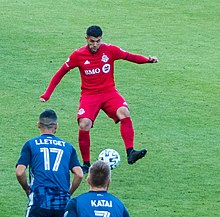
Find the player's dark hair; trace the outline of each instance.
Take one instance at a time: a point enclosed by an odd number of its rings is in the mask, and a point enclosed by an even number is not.
[[[86,34],[87,36],[100,37],[102,36],[102,29],[98,26],[94,25],[89,27],[88,28],[86,32]]]
[[[89,170],[89,182],[91,186],[96,187],[106,187],[111,176],[111,172],[110,168],[108,164],[100,160],[93,163]]]
[[[41,126],[41,127],[46,128],[50,128],[48,129],[55,127],[53,126],[57,124],[57,116],[54,110],[50,110],[48,109],[46,110],[40,114],[39,118],[39,122]]]

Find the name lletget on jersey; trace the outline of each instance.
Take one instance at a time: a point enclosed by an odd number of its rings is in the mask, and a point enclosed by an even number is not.
[[[46,145],[53,144],[51,145],[61,146],[65,147],[65,142],[64,141],[60,141],[49,139],[37,139],[39,140],[35,140],[35,144],[38,145]]]
[[[112,201],[102,200],[91,200],[91,206],[94,207],[112,207]]]

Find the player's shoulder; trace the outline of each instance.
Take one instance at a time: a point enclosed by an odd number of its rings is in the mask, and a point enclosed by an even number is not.
[[[111,49],[118,46],[108,43],[102,42],[101,45],[101,47],[108,49]]]
[[[107,197],[116,202],[119,204],[123,205],[123,202],[118,198],[114,195],[108,192],[107,191],[106,197]]]
[[[34,143],[35,145],[36,140],[38,140],[42,137],[40,136],[36,136],[28,140],[25,144],[30,144]]]
[[[125,50],[123,50],[120,46],[108,43],[102,43],[103,49],[109,50],[113,52],[121,52],[121,51],[125,52]]]
[[[54,140],[56,140],[60,142],[60,144],[63,144],[64,148],[66,146],[72,148],[73,148],[72,144],[69,142],[59,137],[54,136]]]
[[[27,152],[31,151],[36,148],[36,144],[38,143],[39,139],[40,137],[41,139],[41,136],[37,136],[35,137],[34,137],[26,141],[23,146],[23,150],[25,150]]]
[[[83,193],[75,197],[77,199],[79,199],[87,197],[91,194],[89,190],[88,192]]]
[[[86,45],[82,46],[74,50],[75,53],[83,53],[88,51],[88,47],[89,46]]]
[[[80,202],[88,201],[86,200],[90,199],[94,197],[93,193],[90,192],[92,191],[88,191],[88,192],[83,193],[75,197],[74,196],[75,201],[79,201],[77,202],[81,201]]]
[[[74,50],[70,55],[68,61],[70,61],[72,59],[76,60],[78,57],[83,55],[88,54],[88,46],[85,45],[85,46],[80,47]]]

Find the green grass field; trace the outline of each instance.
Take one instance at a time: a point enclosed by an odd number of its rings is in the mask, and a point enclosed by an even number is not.
[[[1,128],[0,159],[0,217],[22,217],[25,213],[27,200],[15,177],[15,165],[24,142],[39,133],[36,125],[39,113],[47,108],[55,109],[59,118],[58,136],[71,142],[79,153],[77,142],[77,127],[76,116],[80,90],[80,80],[77,68],[65,76],[47,103],[39,103],[39,97],[44,91],[53,75],[73,50],[85,44],[85,32],[88,25],[99,24],[104,30],[103,41],[117,45],[128,51],[145,55],[156,55],[159,59],[159,64],[139,65],[119,60],[115,65],[115,77],[117,87],[129,104],[136,135],[135,140],[136,148],[147,147],[149,152],[147,157],[133,165],[127,165],[124,147],[119,131],[119,125],[116,125],[101,111],[91,132],[91,157],[94,162],[99,152],[105,148],[115,148],[120,154],[122,159],[120,167],[112,171],[112,184],[109,191],[121,199],[127,207],[132,217],[214,217],[220,215],[220,69],[220,31],[219,18],[220,4],[219,0],[196,0],[192,1],[160,0],[154,2],[147,0],[90,1],[80,0],[71,1],[31,0],[0,0],[1,9],[0,16],[0,101],[0,124]],[[89,189],[84,179],[75,196]]]

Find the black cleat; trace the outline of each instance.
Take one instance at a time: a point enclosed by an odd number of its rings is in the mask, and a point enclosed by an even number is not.
[[[87,174],[89,170],[89,166],[85,164],[84,163],[82,167],[81,165],[82,171],[83,169],[83,174]]]
[[[132,150],[128,156],[127,158],[128,164],[133,164],[138,160],[142,158],[146,155],[147,151],[147,149],[143,149],[141,150]]]

